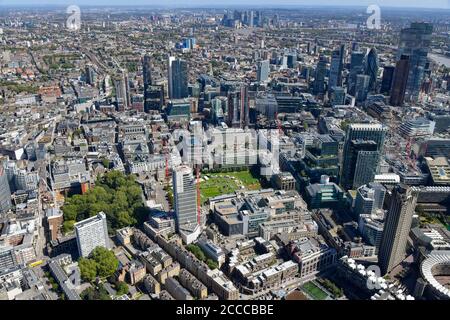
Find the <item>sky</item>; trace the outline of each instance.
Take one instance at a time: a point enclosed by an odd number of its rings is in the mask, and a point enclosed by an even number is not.
[[[268,6],[272,7],[283,6],[337,6],[344,5],[365,6],[376,4],[382,7],[407,7],[430,8],[446,8],[450,9],[450,0],[161,0],[71,0],[0,0],[0,5],[68,5],[73,4],[82,6],[83,5],[145,5],[175,7],[210,6],[231,6],[235,5],[244,6]]]

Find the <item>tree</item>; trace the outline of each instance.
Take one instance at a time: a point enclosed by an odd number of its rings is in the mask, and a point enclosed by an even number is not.
[[[167,191],[167,198],[170,205],[171,206],[173,207],[174,205],[174,197],[173,192],[171,189]]]
[[[102,160],[102,165],[107,169],[109,169],[110,165],[110,161],[108,159],[104,158]]]
[[[95,261],[97,265],[97,275],[101,277],[107,277],[112,275],[117,270],[119,263],[118,259],[115,256],[113,252],[103,247],[96,247],[91,253],[91,259]]]
[[[117,228],[122,228],[135,223],[135,219],[131,217],[129,213],[125,210],[121,210],[123,211],[118,212],[116,219],[117,219],[116,224],[117,222]]]
[[[348,120],[343,120],[340,125],[341,129],[344,131],[346,131],[349,125],[350,125],[350,121]]]
[[[218,266],[217,262],[216,262],[211,259],[207,259],[206,263],[211,270],[217,269],[218,267]]]
[[[137,208],[144,208],[142,197],[142,188],[137,184],[133,175],[127,176],[118,171],[110,171],[97,180],[95,187],[82,195],[75,195],[67,199],[65,204],[62,209],[64,214],[64,221],[79,221],[95,215],[101,211],[105,212],[108,222],[111,227],[109,231],[113,232],[117,229],[136,224],[142,221],[140,216],[135,215],[143,213]],[[73,223],[67,223],[64,230],[67,232],[73,230]]]
[[[94,281],[97,275],[97,264],[94,260],[88,259],[81,257],[78,262],[78,266],[79,266],[82,279],[86,281],[90,282]]]
[[[309,123],[303,122],[303,127],[305,131],[307,131],[309,127],[308,124]]]
[[[80,296],[84,300],[111,300],[111,298],[106,290],[103,286],[104,285],[100,285],[96,288],[94,288],[90,287],[83,291]]]
[[[196,256],[196,258],[202,261],[205,261],[206,259],[205,255],[201,249],[197,245],[191,244],[187,246],[186,245],[186,249],[191,252]]]
[[[117,283],[116,284],[117,295],[123,295],[128,293],[129,291],[128,285],[124,282],[121,281]]]
[[[321,279],[319,282],[336,297],[340,298],[343,294],[343,292],[342,288],[337,287],[333,282],[328,279]]]
[[[67,233],[73,230],[73,225],[74,227],[75,221],[73,220],[66,220],[68,221],[64,221],[63,225],[62,229],[63,227],[63,232],[66,233]]]
[[[136,220],[138,225],[142,225],[143,223],[147,221],[150,214],[150,210],[148,208],[142,207],[138,207],[134,209],[133,217],[134,216]]]

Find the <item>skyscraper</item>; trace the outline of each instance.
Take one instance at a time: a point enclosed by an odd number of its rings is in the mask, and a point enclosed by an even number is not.
[[[248,90],[248,86],[244,84],[244,85],[241,86],[239,95],[240,107],[240,114],[241,128],[245,128],[249,126],[249,113],[250,109],[249,102]]]
[[[346,161],[343,168],[342,179],[342,186],[348,189],[355,189],[363,185],[373,181],[377,169],[380,156],[378,151],[377,144],[372,140],[367,140],[357,139],[351,141],[347,154],[344,155]]]
[[[152,85],[151,63],[151,58],[149,55],[145,55],[143,59],[143,75],[144,87]]]
[[[372,182],[361,186],[357,189],[357,193],[355,201],[355,216],[356,220],[359,220],[359,216],[365,214],[371,215],[376,214],[377,210],[382,209],[383,207],[386,192],[386,188],[381,184]]]
[[[194,49],[196,45],[196,38],[191,37],[189,38],[184,38],[182,41],[182,45],[184,49]]]
[[[174,64],[175,58],[176,57],[169,57],[169,59],[167,62],[167,79],[168,89],[169,99],[172,99],[173,93],[173,86],[172,67],[173,62]]]
[[[326,56],[321,55],[319,58],[318,65],[317,63],[315,77],[313,85],[313,92],[315,95],[319,95],[324,93],[325,91],[325,79],[327,68],[327,61],[325,57]]]
[[[93,65],[86,65],[85,69],[86,77],[86,83],[90,85],[94,85],[96,81],[96,74],[94,68],[91,66]]]
[[[290,68],[294,68],[295,66],[296,61],[297,63],[297,54],[295,53],[291,53],[287,55],[287,67]]]
[[[144,94],[144,108],[145,110],[149,110],[150,108],[147,101],[149,98],[149,89],[152,84],[151,63],[151,58],[149,55],[145,55],[142,62],[143,66],[143,74]]]
[[[0,213],[3,213],[7,211],[12,208],[11,197],[11,193],[7,176],[6,172],[3,167],[1,163],[0,166]]]
[[[358,51],[354,51],[351,55],[350,67],[349,82],[348,90],[349,94],[353,95],[354,97],[356,90],[356,85],[357,75],[360,74],[364,73],[364,62],[365,54],[362,52]]]
[[[227,123],[234,128],[236,128],[240,127],[240,123],[239,98],[239,93],[235,91],[230,91],[228,94],[228,121]]]
[[[366,141],[352,140],[350,152],[354,159],[351,163],[352,165],[350,169],[353,174],[349,175],[353,175],[352,189],[356,189],[362,185],[372,182],[374,178],[377,171],[380,157],[380,153],[377,149],[376,143],[372,140]]]
[[[170,99],[179,99],[188,97],[188,80],[187,61],[173,57],[169,57],[168,66],[169,95]]]
[[[354,124],[350,124],[347,130],[344,144],[343,155],[343,162],[341,168],[341,184],[344,188],[349,189],[362,184],[368,183],[365,178],[358,173],[357,166],[362,170],[366,169],[372,172],[374,171],[378,165],[378,161],[374,162],[374,152],[378,152],[379,157],[383,152],[383,146],[386,133],[386,128],[380,124],[356,123]],[[370,168],[364,168],[364,166],[369,164],[373,167]],[[359,152],[364,152],[361,155],[359,159]],[[355,176],[357,184],[355,186]],[[366,153],[368,152],[373,152],[370,154]]]
[[[344,88],[342,87],[332,87],[330,90],[330,95],[329,93],[330,98],[330,102],[332,106],[341,105],[343,105],[345,101],[345,99],[346,93]]]
[[[375,48],[372,48],[369,52],[367,56],[366,75],[370,76],[369,86],[368,88],[370,92],[372,92],[376,91],[377,78],[378,70],[378,57],[377,52]]]
[[[432,24],[426,23],[414,22],[409,28],[401,29],[399,46],[396,58],[400,60],[403,55],[409,56],[409,73],[407,81],[405,97],[407,101],[417,101],[423,80],[427,62],[427,57],[431,42],[433,28]]]
[[[256,11],[255,20],[255,25],[259,27],[263,27],[264,25],[264,19],[265,21],[262,11]]]
[[[355,92],[356,96],[355,97],[357,102],[364,102],[367,98],[367,97],[369,90],[371,78],[368,75],[358,74],[356,80]]]
[[[215,124],[219,124],[222,122],[224,122],[228,115],[228,101],[227,97],[226,97],[219,96],[211,100],[211,116]]]
[[[390,95],[392,85],[394,76],[395,66],[385,66],[383,69],[383,73],[380,91],[380,93],[386,95]]]
[[[156,110],[161,111],[162,107],[164,103],[164,89],[163,85],[153,85],[147,87],[145,101],[144,106],[144,110],[145,112],[149,112],[151,110]]]
[[[409,73],[409,57],[404,55],[403,55],[397,63],[395,69],[392,82],[390,101],[390,104],[394,106],[402,106],[404,102],[406,89]]]
[[[253,28],[254,24],[254,11],[250,11],[248,17],[248,24],[250,28]]]
[[[329,84],[329,88],[340,86],[342,85],[342,75],[344,59],[345,47],[344,45],[341,45],[340,48],[333,51],[332,54],[330,69]]]
[[[107,225],[106,217],[105,213],[101,212],[94,216],[76,223],[74,225],[78,248],[79,253],[80,257],[88,257],[95,248],[100,246],[109,249],[109,241]]]
[[[116,95],[117,109],[119,111],[123,111],[127,109],[128,109],[129,104],[128,93],[129,89],[128,91],[127,77],[122,73],[114,79],[115,91]]]
[[[406,252],[406,246],[409,232],[411,228],[413,214],[414,214],[418,196],[418,192],[416,188],[411,188],[405,185],[398,185],[391,191],[389,210],[388,210],[378,256],[381,270],[383,274],[388,273],[404,259]]]
[[[261,60],[263,61],[259,61],[257,65],[257,81],[260,82],[264,82],[268,80],[269,76],[269,68],[270,68],[269,64],[269,60]]]
[[[197,223],[197,194],[195,181],[193,174],[192,169],[186,165],[183,165],[174,169],[173,176],[174,202],[176,219],[176,225],[177,229],[184,225]]]

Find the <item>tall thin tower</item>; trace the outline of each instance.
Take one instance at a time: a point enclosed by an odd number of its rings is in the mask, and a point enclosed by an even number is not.
[[[389,273],[394,267],[400,264],[405,257],[408,237],[411,227],[413,214],[414,214],[417,201],[418,193],[417,189],[402,184],[396,186],[391,193],[389,208],[386,219],[378,257],[380,267],[383,274]]]

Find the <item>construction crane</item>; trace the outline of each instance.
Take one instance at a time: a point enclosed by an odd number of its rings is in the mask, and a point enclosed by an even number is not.
[[[200,171],[198,165],[196,168],[197,190],[197,222],[200,227],[201,224],[201,202],[200,183]]]
[[[276,112],[275,115],[275,119],[277,127],[279,131],[279,134],[282,135],[283,135],[283,132],[281,122],[278,118],[278,112]]]
[[[166,147],[167,147],[167,141],[166,139],[162,139],[162,142],[164,150],[163,152],[165,153],[165,173],[166,185],[167,189],[169,186],[169,182],[170,182],[169,178],[170,174],[169,165],[169,152]]]
[[[54,208],[57,208],[57,202],[56,195],[55,191],[51,189],[47,182],[44,178],[40,177],[40,181],[43,182],[47,190],[46,191],[52,195]]]
[[[169,187],[169,155],[170,154],[166,153],[165,162],[165,174],[166,182],[166,186]]]
[[[413,137],[409,137],[405,150],[408,162],[411,168],[416,169],[417,169],[416,163],[416,159],[415,155],[413,156],[411,156],[411,147],[414,142],[415,141],[411,138]]]
[[[396,135],[398,135],[397,131],[399,124],[400,123],[396,121],[394,114],[389,121],[389,133],[390,139],[389,137],[389,142],[386,148],[386,153],[393,157],[396,161],[398,159],[398,155],[399,155],[398,151],[400,147],[400,145],[399,141],[396,137]]]

